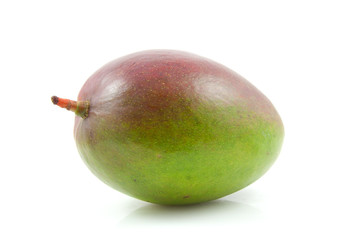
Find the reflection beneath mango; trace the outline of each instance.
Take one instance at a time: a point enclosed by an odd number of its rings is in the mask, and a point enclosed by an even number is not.
[[[140,207],[124,218],[118,223],[118,226],[143,226],[141,227],[150,226],[169,226],[169,225],[182,227],[203,225],[208,226],[216,226],[236,223],[255,222],[262,217],[262,212],[258,209],[252,206],[243,203],[221,199],[199,204],[184,206],[166,206],[150,204]]]

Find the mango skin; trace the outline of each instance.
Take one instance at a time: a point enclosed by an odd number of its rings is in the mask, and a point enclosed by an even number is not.
[[[262,176],[274,162],[280,151],[284,135],[283,125],[280,117],[270,101],[250,83],[242,77],[224,66],[208,59],[190,53],[168,50],[150,50],[129,55],[108,63],[91,76],[84,85],[78,96],[78,101],[90,101],[89,117],[85,119],[79,117],[75,119],[74,134],[78,150],[82,158],[91,171],[102,181],[115,189],[138,199],[158,204],[175,205],[192,204],[217,199],[244,188]]]

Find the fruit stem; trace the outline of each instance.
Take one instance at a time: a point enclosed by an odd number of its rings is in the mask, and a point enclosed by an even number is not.
[[[75,101],[67,99],[60,98],[56,96],[52,96],[51,99],[53,104],[54,104],[62,108],[65,108],[70,111],[75,112],[76,115],[81,117],[84,119],[88,117],[90,105],[89,101]]]

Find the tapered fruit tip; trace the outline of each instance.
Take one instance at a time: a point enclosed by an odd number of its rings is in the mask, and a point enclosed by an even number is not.
[[[57,103],[58,105],[59,98],[56,96],[52,96],[51,99],[52,103],[56,105]]]

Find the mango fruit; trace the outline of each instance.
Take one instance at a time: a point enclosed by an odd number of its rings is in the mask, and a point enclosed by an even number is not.
[[[81,157],[92,173],[105,183],[115,189],[138,199],[157,204],[174,205],[183,205],[203,202],[220,198],[244,188],[258,179],[272,166],[280,151],[284,136],[283,124],[278,113],[270,101],[254,86],[244,78],[225,66],[203,57],[186,52],[170,50],[149,50],[128,55],[108,63],[98,70],[86,81],[79,94],[77,102],[52,96],[53,103],[76,113],[74,129],[76,144]]]

